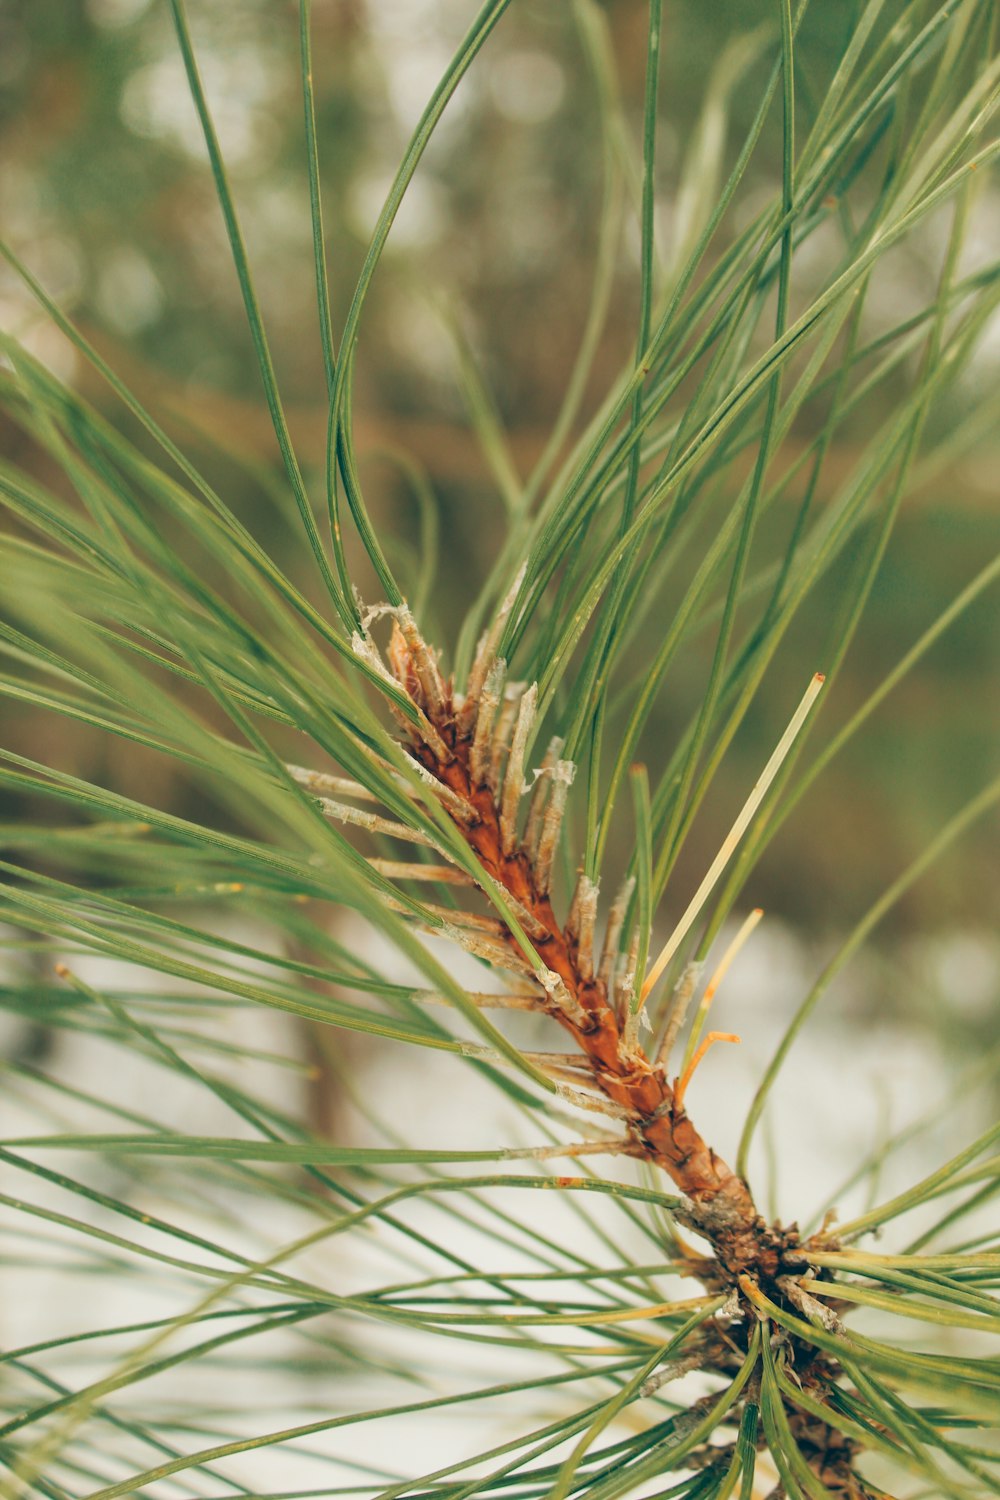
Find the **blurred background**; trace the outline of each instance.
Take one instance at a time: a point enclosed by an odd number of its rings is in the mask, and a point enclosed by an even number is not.
[[[447,642],[494,555],[504,515],[463,398],[463,362],[473,361],[505,428],[514,464],[523,476],[541,451],[572,366],[593,277],[601,188],[601,136],[592,71],[570,6],[527,0],[512,7],[457,94],[406,198],[370,299],[359,350],[355,419],[364,486],[394,564],[405,578],[424,536],[419,481],[434,494],[444,545],[429,609],[430,636]],[[8,0],[0,10],[0,205],[5,233],[38,276],[294,575],[301,549],[272,502],[279,471],[225,235],[166,5],[154,0]],[[959,620],[827,772],[766,855],[745,895],[821,950],[857,919],[959,805],[995,771],[1000,740],[1000,611],[989,594]],[[297,6],[288,0],[191,0],[190,20],[243,221],[293,432],[306,470],[322,471],[327,406],[314,302],[299,73]],[[473,11],[467,0],[315,0],[314,71],[336,329],[341,324],[369,234],[409,133]],[[959,1051],[994,1034],[1000,967],[996,936],[998,868],[995,821],[980,824],[902,900],[878,935],[871,986],[857,981],[846,1003],[893,1013]],[[824,726],[841,723],[1000,543],[1000,444],[988,433],[981,447],[910,496]],[[667,3],[658,164],[658,233],[666,246],[679,231],[681,162],[713,66],[736,36],[775,24],[768,0],[720,0],[711,6]],[[816,663],[812,650],[837,605],[837,570],[814,592],[799,629],[725,761],[709,811],[696,824],[681,878],[704,868]],[[7,740],[91,777],[179,802],[192,794],[126,744],[19,712],[4,728]],[[622,236],[609,316],[583,409],[588,415],[632,348],[636,317],[637,237],[633,223]],[[11,276],[0,281],[1,318],[37,355],[104,407],[110,398]],[[647,10],[638,0],[609,0],[601,7],[617,66],[619,103],[638,158]],[[871,326],[890,326],[932,295],[939,247],[931,234],[909,244],[871,305]],[[811,78],[827,77],[856,7],[848,0],[813,5],[798,42],[801,113],[808,124]],[[707,669],[709,638],[687,656],[649,729],[645,754],[656,765],[687,720]],[[780,112],[774,109],[740,195],[747,214],[772,192],[780,175]],[[750,65],[732,100],[727,163],[758,99],[759,70]],[[1000,220],[1000,201],[988,187],[981,203],[980,254]],[[847,472],[853,459],[849,432],[835,441],[825,484]],[[996,382],[1000,331],[986,340],[974,378]],[[27,468],[42,462],[11,427],[2,440]],[[962,415],[954,404],[930,419],[938,431]]]
[[[432,495],[442,544],[426,622],[430,638],[448,643],[496,553],[504,511],[463,395],[472,361],[505,430],[514,467],[524,477],[542,451],[573,364],[591,291],[600,215],[602,138],[593,72],[569,3],[517,0],[458,91],[410,189],[370,295],[357,361],[355,424],[365,492],[394,567],[406,579],[429,535],[422,490]],[[283,482],[203,144],[164,0],[0,0],[0,216],[5,237],[293,577],[305,576],[304,551],[274,500]],[[835,944],[997,766],[1000,741],[1000,608],[989,593],[959,620],[830,767],[769,849],[743,896],[768,914],[719,998],[717,1023],[745,1037],[693,1083],[693,1113],[711,1105],[714,1143],[729,1156],[762,1065]],[[996,818],[979,823],[911,890],[829,994],[807,1041],[811,1068],[786,1070],[769,1129],[783,1156],[770,1207],[811,1212],[890,1130],[923,1116],[997,1037],[1000,965]],[[298,55],[298,5],[286,0],[188,0],[192,30],[236,194],[291,426],[307,478],[323,471],[328,410],[315,308]],[[335,329],[341,326],[370,233],[409,134],[474,10],[471,0],[313,0],[314,72]],[[844,721],[1000,544],[1000,441],[986,432],[981,445],[911,494],[818,739]],[[363,1093],[372,1082],[368,1039],[305,1030],[257,1007],[191,1019],[223,1044],[281,1059],[276,1072],[246,1056],[212,1066],[271,1091],[275,1103],[338,1138],[378,1142],[342,1085],[349,1074]],[[683,231],[682,161],[713,69],[738,36],[774,37],[771,0],[666,0],[656,233],[667,248]],[[704,871],[812,672],[845,575],[836,568],[816,591],[725,761],[677,876],[684,890]],[[4,714],[6,746],[188,814],[198,794],[165,763],[88,728],[22,709]],[[471,1070],[391,1046],[379,1050],[381,1089],[403,1120],[420,1117],[434,1140],[461,1121],[463,1145],[489,1145],[499,1137]],[[111,1079],[123,1105],[144,1109],[161,1076],[137,1055],[133,1070],[95,1036],[52,1035],[23,1016],[0,1027],[0,1051],[67,1081]],[[135,437],[130,421],[12,276],[0,271],[0,322]],[[639,242],[632,215],[619,244],[609,312],[580,419],[589,415],[634,348]],[[647,19],[642,0],[608,0],[600,7],[615,61],[620,110],[639,162]],[[900,252],[870,300],[868,333],[893,326],[933,295],[942,244],[935,227]],[[643,746],[651,766],[662,765],[698,700],[712,643],[704,633],[671,678]],[[813,3],[798,42],[802,120],[809,123],[811,79],[827,78],[857,8],[851,0]],[[11,1299],[2,1334],[10,1344],[76,1317],[78,1283],[56,1271],[33,1298]],[[966,1141],[981,1122],[981,1104],[958,1099],[933,1145],[923,1136],[869,1191],[890,1191]],[[745,217],[770,198],[780,179],[780,112],[774,109],[740,195]],[[761,74],[752,49],[723,131],[727,165],[757,104]],[[187,1129],[230,1132],[233,1123],[204,1089],[179,1102]],[[1000,198],[985,184],[969,257],[996,256]],[[128,1201],[155,1212],[160,1170],[147,1162],[133,1179],[102,1165]],[[55,486],[61,482],[18,430],[0,417],[0,443],[19,463]],[[328,1398],[317,1363],[286,1398],[296,1413]],[[1000,375],[1000,327],[986,339],[972,378],[984,390]],[[820,490],[848,472],[856,455],[850,428],[836,438]],[[248,1483],[291,1481],[279,1452],[246,1468]],[[32,1127],[13,1087],[2,1109],[4,1135]],[[929,420],[932,436],[961,419],[963,388]],[[74,965],[96,987],[121,979],[96,957]],[[252,1375],[232,1362],[225,1373],[235,1410]],[[87,1295],[118,1309],[124,1292],[118,1275]],[[167,1392],[181,1403],[203,1389],[181,1372]],[[404,979],[349,923],[341,934]],[[278,1389],[270,1383],[250,1394],[272,1418]],[[795,274],[808,292],[809,248]]]

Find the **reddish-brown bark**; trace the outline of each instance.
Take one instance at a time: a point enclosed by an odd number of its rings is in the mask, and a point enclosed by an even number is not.
[[[414,732],[410,749],[426,770],[458,796],[442,805],[466,809],[465,819],[455,819],[484,871],[512,897],[516,914],[523,913],[530,928],[530,941],[546,968],[559,976],[570,1000],[547,990],[538,1003],[570,1035],[590,1065],[589,1083],[625,1111],[635,1153],[665,1171],[690,1202],[676,1216],[710,1241],[713,1255],[691,1258],[691,1273],[713,1288],[766,1284],[769,1294],[785,1302],[791,1280],[808,1266],[808,1248],[800,1245],[796,1229],[767,1224],[758,1213],[747,1184],[710,1148],[678,1101],[664,1068],[651,1061],[620,1015],[603,979],[592,976],[592,962],[582,962],[571,924],[561,925],[531,856],[522,846],[504,853],[499,790],[472,774],[471,735],[460,730],[449,686],[436,682],[433,706],[421,680],[428,672],[426,655],[417,666],[400,632],[395,632],[389,658],[397,678],[432,721],[433,748]],[[855,1474],[853,1463],[859,1445],[813,1414],[786,1400],[786,1418],[809,1466],[831,1494],[847,1500],[874,1500],[879,1495]],[[694,1336],[702,1357],[698,1367],[726,1372],[740,1353],[740,1327],[746,1333],[757,1321],[752,1305],[744,1301],[745,1318],[720,1335],[712,1323]],[[798,1376],[820,1403],[837,1380],[837,1367],[808,1341],[789,1341]],[[692,1465],[728,1463],[732,1452],[709,1444],[686,1460]],[[504,940],[523,960],[520,944],[502,923]]]
[[[450,703],[435,725],[450,750],[452,758],[442,764],[427,746],[417,743],[413,752],[432,774],[476,809],[476,821],[460,827],[482,866],[534,918],[538,929],[531,942],[547,967],[557,973],[588,1018],[586,1024],[569,1016],[555,1001],[546,1006],[551,1015],[571,1036],[591,1063],[594,1085],[630,1114],[630,1128],[640,1153],[665,1171],[692,1202],[699,1220],[728,1270],[744,1270],[760,1258],[762,1225],[748,1187],[704,1140],[683,1108],[675,1108],[673,1089],[663,1069],[653,1064],[637,1041],[624,1046],[623,1029],[600,978],[582,977],[574,938],[558,921],[548,895],[538,889],[532,862],[523,848],[504,854],[497,798],[489,784],[474,784],[470,771],[470,740],[458,735]],[[419,686],[408,673],[405,686],[419,694]],[[515,939],[507,932],[505,940],[518,951]]]

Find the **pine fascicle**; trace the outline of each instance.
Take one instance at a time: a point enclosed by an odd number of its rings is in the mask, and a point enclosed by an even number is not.
[[[528,993],[502,992],[498,993],[466,991],[466,998],[478,1009],[509,1009],[527,1011],[541,1011],[545,1009],[546,1002],[544,992]],[[454,1002],[448,997],[433,991],[414,991],[411,997],[416,1002],[453,1007]]]
[[[505,899],[526,934],[536,941],[545,941],[550,935],[550,931],[527,906],[510,892],[505,892]]]
[[[572,993],[560,975],[553,970],[545,968],[537,972],[534,976],[541,985],[552,1007],[559,1011],[575,1026],[582,1029],[590,1025],[590,1018],[588,1013]]]
[[[585,1067],[581,1068],[579,1057],[575,1060],[563,1054],[525,1052],[523,1055],[553,1079],[577,1087],[598,1089],[599,1086],[594,1079],[591,1071]]]
[[[689,1012],[692,997],[703,967],[702,963],[695,960],[687,964],[672,995],[666,1019],[666,1027],[657,1057],[658,1065],[666,1069],[671,1053]]]
[[[406,605],[401,605],[397,612],[398,626],[407,646],[415,675],[420,686],[423,706],[432,720],[438,720],[443,716],[446,699],[445,687],[437,663],[436,654],[427,644],[417,628],[411,612]]]
[[[405,692],[414,710],[416,718],[415,724],[389,699],[388,706],[394,717],[404,730],[408,739],[421,738],[439,763],[446,763],[451,753],[436,727],[430,721],[420,704],[415,700],[407,682],[407,673],[404,668],[396,675],[386,667],[377,648],[370,637],[360,632],[354,632],[351,643],[353,652],[397,691],[401,689]],[[397,633],[402,641],[402,632]]]
[[[381,816],[370,811],[353,807],[322,796],[315,798],[324,815],[330,819],[364,829],[370,832],[385,834],[415,844],[437,848],[429,837],[405,824]]]
[[[629,1121],[637,1119],[635,1111],[601,1094],[588,1094],[565,1083],[556,1084],[558,1096],[577,1107]]]
[[[608,994],[612,994],[617,963],[619,942],[627,911],[636,883],[635,876],[628,876],[624,881],[611,907],[604,939],[602,959],[599,974],[600,982]]]
[[[668,1383],[704,1366],[708,1357],[707,1350],[699,1349],[689,1354],[661,1365],[656,1372],[645,1381],[641,1387],[641,1394],[645,1397],[651,1396]]]
[[[498,941],[487,935],[453,922],[446,922],[440,926],[427,929],[439,937],[449,939],[476,957],[481,958],[494,967],[507,970],[528,978],[536,977],[535,972],[529,962],[509,943]]]
[[[330,773],[316,771],[287,762],[284,769],[306,790],[317,794],[352,797],[357,800],[375,802],[379,800],[377,794],[353,779]],[[475,821],[478,815],[473,805],[431,774],[418,760],[411,759],[410,767],[424,785],[434,792],[435,796],[459,824],[466,825]],[[388,760],[373,753],[372,760],[391,775],[394,782],[403,789],[407,788],[407,781]]]
[[[502,602],[490,626],[480,639],[466,685],[465,697],[457,717],[457,726],[460,737],[467,738],[473,731],[478,703],[493,665],[501,638],[526,573],[527,563],[523,563]]]
[[[599,882],[595,882],[582,872],[577,881],[566,926],[566,932],[576,950],[577,967],[582,979],[590,983],[594,977],[594,938],[599,890]]]
[[[410,767],[422,783],[434,792],[438,799],[460,826],[466,827],[477,820],[478,814],[473,804],[435,776],[417,759],[410,759]],[[406,787],[405,778],[392,771],[400,786]],[[382,762],[389,770],[393,769],[388,762]]]
[[[498,795],[502,786],[502,776],[505,759],[508,755],[514,724],[517,717],[520,700],[526,686],[524,682],[508,682],[495,724],[490,752],[490,762],[488,776],[488,783],[494,795]]]
[[[378,873],[389,879],[439,883],[469,887],[474,887],[475,883],[470,875],[455,866],[447,865],[436,865],[396,861],[374,857],[368,859],[368,864]]]
[[[550,741],[541,766],[536,773],[522,843],[522,848],[530,862],[535,863],[542,830],[544,814],[553,770],[558,762],[563,744],[562,738],[553,737]]]
[[[470,779],[474,788],[488,783],[490,752],[495,718],[502,697],[507,663],[501,659],[496,659],[490,669],[478,701],[472,743],[469,756]]]
[[[629,1059],[635,1057],[639,1050],[638,1037],[640,1021],[639,1014],[633,1005],[636,991],[636,972],[640,935],[638,926],[633,930],[623,972],[616,988],[615,997],[616,1003],[615,1007],[621,1034],[621,1055]]]
[[[334,774],[315,771],[288,762],[284,768],[303,789],[318,794],[352,797],[359,800],[378,801],[377,795],[353,779]]]
[[[635,973],[640,935],[636,929],[632,934],[628,950],[625,956],[624,966],[616,981],[614,990],[615,1008],[619,1021],[619,1025],[623,1025],[630,1011],[630,1003],[635,991]]]
[[[470,930],[498,943],[506,939],[506,926],[498,919],[482,914],[444,906],[428,902],[422,902],[423,909],[455,926]]]
[[[557,760],[551,771],[551,792],[543,815],[542,826],[535,863],[535,881],[539,892],[544,895],[548,893],[551,885],[552,870],[570,786],[575,776],[576,766],[574,762],[566,760]]]
[[[518,816],[521,798],[524,791],[524,776],[523,763],[528,740],[536,715],[538,691],[537,684],[532,684],[523,694],[518,705],[516,722],[512,736],[501,800],[500,821],[502,848],[505,855],[511,857],[516,845]]]

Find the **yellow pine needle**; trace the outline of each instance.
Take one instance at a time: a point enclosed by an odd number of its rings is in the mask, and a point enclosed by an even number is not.
[[[582,1313],[548,1315],[548,1320],[563,1322],[577,1321],[583,1326],[597,1326],[648,1319],[655,1319],[710,1307],[719,1301],[718,1297],[710,1295],[668,1302],[663,1302],[639,1307]],[[539,1322],[543,1315],[538,1315]]]
[[[741,1043],[741,1037],[735,1034],[712,1031],[708,1033],[699,1046],[683,1074],[676,1082],[673,1092],[673,1110],[675,1114],[680,1112],[688,1085],[702,1059],[713,1044],[720,1041],[736,1044]]]
[[[686,1070],[699,1040],[706,1017],[716,993],[732,964],[763,916],[763,909],[755,908],[744,921],[725,951],[707,985],[693,1020],[682,1063],[682,1071]]]
[[[640,1009],[680,946],[729,861],[799,733],[824,683],[824,674],[815,674],[795,713],[690,903],[646,977],[639,1000]]]
[[[525,1314],[520,1312],[500,1315],[498,1322],[522,1325],[578,1325],[582,1327],[613,1325],[618,1323],[660,1318],[693,1311],[702,1308],[709,1308],[720,1303],[720,1299],[716,1294],[622,1309],[598,1310],[581,1310],[573,1312]]]

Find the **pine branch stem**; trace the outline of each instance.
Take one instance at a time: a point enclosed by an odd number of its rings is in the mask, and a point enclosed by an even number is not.
[[[470,691],[460,705],[447,695],[430,744],[415,743],[412,754],[475,818],[459,825],[484,872],[481,885],[488,894],[495,883],[535,950],[528,956],[502,920],[465,917],[442,908],[444,934],[493,965],[530,977],[542,990],[538,997],[489,996],[482,1004],[544,1010],[571,1035],[580,1052],[578,1061],[553,1053],[538,1059],[543,1068],[566,1074],[557,1091],[568,1103],[627,1121],[632,1152],[664,1170],[691,1201],[691,1223],[712,1242],[719,1265],[732,1274],[770,1258],[776,1271],[778,1250],[758,1214],[747,1185],[711,1150],[691,1121],[667,1078],[664,1055],[652,1063],[638,1040],[639,1015],[629,990],[634,981],[634,958],[629,959],[611,997],[615,958],[631,892],[627,885],[612,904],[600,973],[594,973],[593,948],[597,886],[578,881],[569,919],[561,925],[551,905],[552,868],[575,764],[559,758],[560,743],[552,742],[533,792],[526,831],[519,845],[512,835],[516,803],[523,788],[523,754],[535,708],[531,688],[521,696],[502,790],[498,796],[489,773],[494,762],[495,722],[503,694],[505,662],[490,655],[486,640],[470,677]],[[396,652],[392,668],[405,687],[417,678],[417,665]],[[679,1004],[674,1039],[688,1007]],[[586,1093],[574,1085],[583,1082],[594,1090]]]

